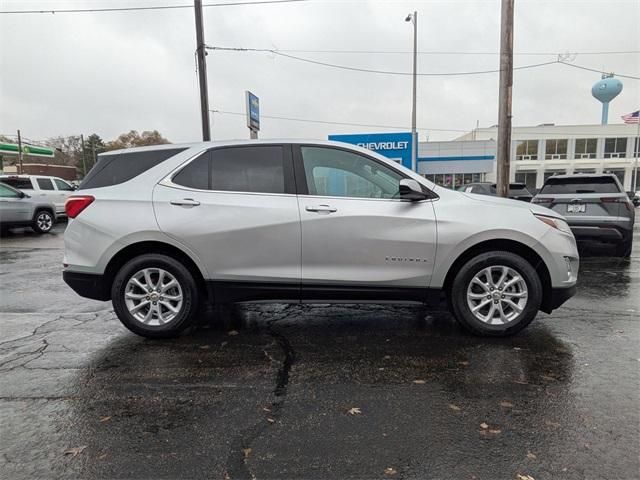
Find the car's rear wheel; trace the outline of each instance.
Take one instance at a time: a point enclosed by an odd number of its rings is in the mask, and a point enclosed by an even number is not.
[[[32,228],[35,232],[40,234],[49,233],[52,229],[55,223],[55,220],[53,215],[50,211],[46,210],[40,210],[35,213],[32,223]]]
[[[523,257],[510,252],[494,251],[477,255],[466,262],[454,278],[450,293],[451,307],[456,318],[466,329],[476,334],[490,336],[505,336],[514,334],[525,328],[535,317],[542,301],[542,286],[537,272]]]
[[[137,334],[151,338],[174,337],[194,323],[197,314],[199,303],[199,291],[193,276],[182,264],[169,256],[157,254],[145,254],[132,259],[123,266],[116,275],[112,287],[111,295],[114,308],[118,317],[127,328]]]

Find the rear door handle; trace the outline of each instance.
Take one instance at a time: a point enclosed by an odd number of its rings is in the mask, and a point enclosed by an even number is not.
[[[307,206],[305,207],[306,211],[313,212],[321,212],[332,213],[337,211],[337,208],[332,207],[329,205],[324,204],[322,205],[315,205]]]
[[[201,205],[200,204],[200,202],[196,200],[189,198],[186,198],[182,199],[175,199],[170,201],[170,205],[185,206],[193,207]]]

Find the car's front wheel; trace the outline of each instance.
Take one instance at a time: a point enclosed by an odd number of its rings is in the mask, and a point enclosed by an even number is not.
[[[198,287],[191,272],[176,260],[168,256],[159,254],[145,254],[131,260],[121,267],[114,280],[111,292],[112,302],[117,316],[128,329],[137,334],[151,338],[173,337],[177,335],[193,323],[197,315],[199,304],[199,294]]]
[[[510,252],[493,251],[477,255],[466,262],[454,278],[450,293],[450,304],[456,319],[467,329],[476,334],[491,336],[505,336],[513,334],[523,329],[535,318],[542,300],[542,286],[539,276],[530,263],[520,256]]]

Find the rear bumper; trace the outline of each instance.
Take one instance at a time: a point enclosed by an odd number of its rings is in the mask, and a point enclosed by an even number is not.
[[[544,299],[540,309],[544,312],[550,314],[554,310],[558,308],[563,304],[569,299],[576,294],[577,289],[576,285],[572,285],[574,286],[559,288],[552,288],[549,296]]]
[[[573,233],[577,240],[586,239],[594,239],[606,241],[621,241],[625,236],[622,230],[615,227],[607,226],[571,226],[572,233]]]
[[[103,275],[83,273],[67,271],[63,271],[63,280],[78,294],[83,297],[91,299],[105,301],[110,299],[110,289],[105,280]]]

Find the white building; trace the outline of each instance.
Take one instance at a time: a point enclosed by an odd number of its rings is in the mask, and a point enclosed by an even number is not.
[[[533,127],[514,127],[512,131],[511,164],[511,181],[526,183],[530,189],[542,187],[545,179],[554,174],[595,173],[612,173],[617,175],[626,190],[631,190],[633,183],[633,172],[639,148],[637,125],[616,124],[602,125],[565,125],[544,124]],[[497,140],[497,126],[486,128],[478,128],[453,142]],[[495,160],[493,171],[485,175],[486,181],[495,181]]]

